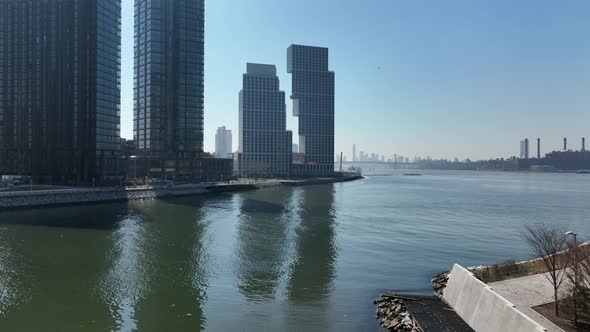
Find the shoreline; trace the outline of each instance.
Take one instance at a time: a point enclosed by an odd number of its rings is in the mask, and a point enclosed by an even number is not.
[[[249,183],[235,183],[231,184],[221,183],[206,183],[165,186],[118,187],[96,188],[75,188],[48,190],[26,191],[0,192],[0,211],[41,208],[46,207],[59,207],[72,205],[107,203],[140,200],[147,200],[177,197],[208,195],[256,190],[280,186],[285,186],[289,187],[354,181],[365,177],[359,175],[348,175],[348,176],[324,178],[317,178],[297,180],[265,180]]]

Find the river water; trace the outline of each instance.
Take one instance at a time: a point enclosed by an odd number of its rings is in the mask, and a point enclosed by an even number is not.
[[[508,258],[523,259],[530,256],[520,236],[524,224],[538,222],[555,223],[590,236],[590,176],[573,174],[425,171],[423,176],[409,177],[392,170],[374,170],[390,176],[371,176],[355,182],[292,188],[278,188],[216,196],[18,211],[0,212],[0,331],[310,331],[377,331],[371,302],[382,290],[393,290],[430,294],[430,277],[457,262],[466,265],[496,263]]]

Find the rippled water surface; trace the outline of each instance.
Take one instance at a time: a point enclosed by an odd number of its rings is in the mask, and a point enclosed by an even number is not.
[[[590,236],[590,176],[571,174],[457,172],[426,172],[421,177],[406,177],[394,172],[391,176],[371,176],[358,182],[291,188],[279,188],[211,197],[193,197],[165,200],[4,212],[0,212],[0,331],[193,331],[197,330],[294,331],[375,331],[371,299],[385,289],[430,293],[430,276],[456,262],[468,265],[494,263],[510,258],[521,259],[529,257],[520,235],[524,224],[536,222],[557,223]]]

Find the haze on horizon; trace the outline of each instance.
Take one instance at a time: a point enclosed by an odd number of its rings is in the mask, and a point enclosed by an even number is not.
[[[581,136],[590,137],[590,45],[588,41],[590,2],[583,0],[560,2],[545,0],[499,1],[471,0],[428,1],[374,0],[363,2],[335,0],[289,2],[272,0],[254,0],[248,1],[217,0],[205,2],[205,150],[213,153],[215,130],[224,125],[234,131],[234,149],[237,148],[238,111],[238,94],[247,62],[276,64],[283,91],[290,91],[290,77],[286,72],[286,48],[293,43],[329,47],[331,68],[336,74],[336,151],[352,157],[352,144],[356,143],[358,151],[392,155],[482,159],[518,155],[519,140],[526,137],[533,140],[541,136],[543,153],[560,148],[562,138],[567,136],[572,149],[579,149]],[[133,0],[123,0],[122,93],[122,136],[132,139],[133,97]],[[291,102],[287,99],[288,125],[296,137],[298,120],[291,115]]]

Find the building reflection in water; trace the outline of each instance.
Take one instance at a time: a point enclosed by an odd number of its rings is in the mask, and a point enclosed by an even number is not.
[[[207,228],[203,221],[202,198],[189,197],[167,201],[162,200],[136,204],[133,208],[140,216],[155,221],[150,223],[149,243],[144,250],[149,262],[142,267],[142,272],[137,277],[140,282],[144,276],[152,276],[146,281],[149,286],[145,295],[141,296],[134,311],[138,330],[171,331],[204,330],[205,320],[202,308],[206,299],[208,260],[204,239]]]
[[[12,224],[61,228],[82,229],[111,230],[117,228],[119,223],[128,214],[128,207],[127,203],[110,203],[108,204],[96,204],[68,206],[22,210],[3,211],[0,217],[0,225],[5,224]]]
[[[335,264],[337,253],[334,230],[335,214],[333,210],[334,198],[333,185],[326,186],[312,186],[301,189],[300,206],[298,213],[300,220],[296,229],[295,250],[295,257],[290,270],[288,290],[288,296],[290,301],[303,304],[311,302],[324,301],[329,295],[335,273]]]
[[[149,230],[150,225],[137,215],[131,214],[119,223],[119,227],[111,234],[112,243],[110,251],[107,255],[110,261],[110,265],[100,285],[100,291],[111,312],[119,331],[131,331],[138,328],[134,319],[136,307],[140,299],[146,296],[149,292],[149,277],[154,273],[149,254],[153,252],[153,240]]]
[[[15,250],[18,245],[13,239],[10,232],[7,228],[0,226],[0,317],[4,317],[11,310],[18,306],[19,302],[25,302],[31,296],[25,292],[25,287],[27,275],[23,273],[25,269],[23,265],[23,259],[19,258],[18,250]]]
[[[248,301],[261,302],[268,302],[274,300],[281,276],[288,248],[286,247],[289,218],[289,203],[291,199],[292,191],[281,188],[277,188],[248,193],[241,195],[239,222],[237,232],[237,242],[236,251],[237,261],[234,268],[238,283],[238,288]]]
[[[63,330],[74,330],[82,325],[92,323],[98,325],[111,326],[114,320],[106,304],[97,295],[95,291],[108,262],[105,252],[110,251],[111,241],[107,238],[129,211],[126,203],[78,206],[10,211],[4,211],[0,216],[0,288],[2,307],[2,321],[0,329],[10,331],[35,331],[58,325]],[[35,312],[35,319],[31,319],[30,313]]]

